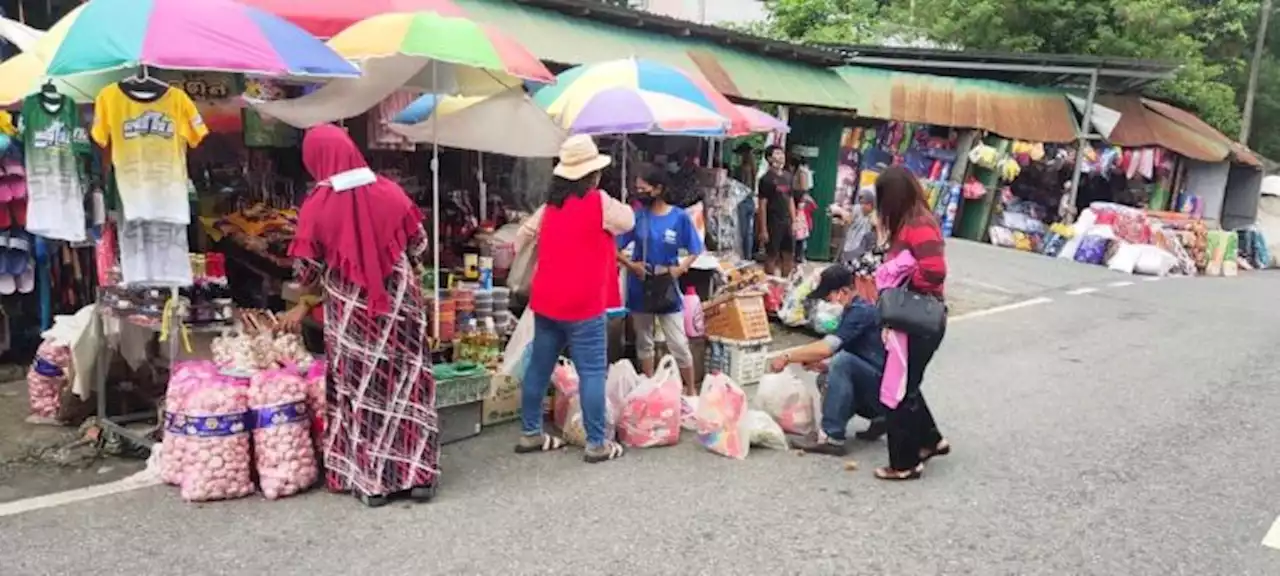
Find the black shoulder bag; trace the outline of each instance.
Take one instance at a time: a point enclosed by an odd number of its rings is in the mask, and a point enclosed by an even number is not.
[[[646,274],[642,281],[643,296],[641,312],[652,314],[668,314],[676,311],[680,304],[681,297],[676,280],[669,271],[662,274],[657,274],[646,265]],[[646,230],[641,233],[644,250],[642,261],[649,255],[649,233],[651,231],[650,215],[647,210],[642,213],[641,221],[646,224]]]
[[[936,297],[914,291],[909,288],[910,278],[906,278],[902,285],[882,290],[879,296],[877,305],[883,326],[906,333],[910,336],[929,338],[937,337],[944,329],[947,311],[944,303]]]

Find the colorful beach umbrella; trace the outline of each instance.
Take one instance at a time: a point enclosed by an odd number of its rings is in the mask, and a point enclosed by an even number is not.
[[[744,132],[730,134],[730,136],[740,136],[755,133],[786,133],[790,131],[789,126],[781,120],[763,111],[748,106],[738,105],[734,105],[738,110],[746,121],[748,129]]]
[[[388,128],[416,142],[434,142],[440,146],[520,157],[555,157],[568,133],[533,102],[521,88],[514,88],[492,96],[476,97],[441,96],[433,94],[424,95],[410,104],[393,118]]]
[[[617,86],[597,91],[568,96],[564,100],[558,112],[552,115],[562,127],[575,134],[719,134],[724,133],[730,121],[715,112],[686,100],[667,94]]]
[[[588,95],[612,88],[631,88],[647,93],[661,94],[681,100],[717,114],[730,122],[725,129],[728,133],[744,133],[750,130],[747,120],[732,102],[718,92],[704,79],[669,65],[645,59],[632,58],[584,65],[572,68],[558,75],[555,84],[541,89],[535,95],[535,101],[554,116],[561,115],[570,102],[581,102]]]
[[[466,17],[464,10],[451,0],[238,0],[243,3],[277,15],[318,37],[327,40],[347,28],[360,21],[380,14],[414,12],[432,12],[451,17]]]
[[[79,6],[58,22],[37,43],[37,50],[52,54],[46,72],[53,76],[68,76],[147,66],[180,70],[216,71],[278,77],[350,77],[359,75],[358,69],[310,34],[271,13],[230,0],[94,0]]]
[[[405,57],[418,60],[418,65],[438,66],[434,72],[422,74],[414,85],[439,92],[439,86],[424,86],[422,81],[432,75],[456,82],[456,91],[465,94],[490,94],[521,85],[522,81],[552,82],[555,78],[544,65],[520,43],[497,30],[464,17],[450,16],[436,12],[421,12],[381,14],[361,21],[344,30],[328,41],[329,46],[348,59],[359,61],[382,58]]]

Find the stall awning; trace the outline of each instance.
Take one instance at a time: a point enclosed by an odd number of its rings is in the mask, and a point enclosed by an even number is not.
[[[1166,116],[1151,110],[1139,96],[1116,96],[1107,95],[1098,97],[1098,102],[1121,113],[1121,117],[1108,139],[1110,143],[1124,147],[1136,147],[1159,146],[1191,159],[1207,162],[1220,162],[1226,160],[1232,149],[1225,143],[1201,134]]]
[[[568,65],[574,65],[633,57],[656,60],[705,77],[718,89],[732,97],[757,101],[845,109],[854,109],[853,96],[844,82],[829,69],[781,58],[775,58],[721,45],[706,39],[677,36],[644,29],[619,26],[507,0],[455,0],[472,18],[498,27],[519,41],[541,59]]]
[[[858,116],[961,128],[984,129],[1008,138],[1051,143],[1069,142],[1075,139],[1075,124],[1067,100],[1062,92],[988,80],[948,77],[846,65],[836,70],[853,91]]]
[[[1230,138],[1190,112],[1162,102],[1143,98],[1143,104],[1148,108],[1196,132],[1202,136],[1216,140],[1226,145],[1231,149],[1235,159],[1238,163],[1258,168],[1262,167],[1260,159],[1246,146]]]

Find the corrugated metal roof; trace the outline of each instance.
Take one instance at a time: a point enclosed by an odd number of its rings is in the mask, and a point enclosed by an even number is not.
[[[1221,162],[1227,158],[1230,150],[1226,144],[1212,137],[1207,137],[1167,117],[1148,108],[1139,96],[1105,96],[1098,96],[1098,102],[1121,113],[1121,119],[1109,136],[1109,141],[1117,146],[1132,147],[1159,146],[1188,158],[1208,162]]]
[[[1062,92],[987,80],[947,77],[845,65],[836,71],[854,91],[857,114],[867,117],[954,127],[984,129],[1008,138],[1042,142],[1060,143],[1075,140],[1075,123],[1067,101]]]
[[[571,65],[582,64],[634,57],[656,60],[705,77],[719,89],[731,88],[731,96],[757,101],[845,109],[854,109],[853,96],[845,83],[829,69],[780,58],[774,58],[720,45],[706,39],[676,36],[646,29],[630,28],[573,16],[553,10],[502,0],[455,0],[472,18],[495,26],[515,38],[541,59]]]
[[[1193,113],[1162,102],[1144,98],[1142,103],[1152,110],[1179,123],[1203,136],[1220,141],[1230,147],[1238,163],[1261,168],[1263,164],[1253,151],[1243,144],[1230,138],[1205,122]]]

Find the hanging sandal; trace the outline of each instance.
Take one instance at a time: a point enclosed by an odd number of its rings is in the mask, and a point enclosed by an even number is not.
[[[920,459],[922,463],[927,462],[935,456],[945,456],[951,453],[951,446],[947,440],[943,439],[938,442],[932,450],[926,449],[921,451],[921,455]]]
[[[549,434],[543,433],[540,442],[530,442],[537,437],[529,436],[522,438],[515,448],[515,452],[519,454],[524,454],[542,452],[550,452],[564,448],[567,444],[563,439]]]
[[[594,449],[588,448],[584,456],[584,461],[594,464],[619,459],[625,454],[625,450],[623,446],[617,442],[609,441],[602,446]]]
[[[887,467],[877,468],[874,473],[877,479],[889,481],[902,481],[913,480],[921,478],[924,468],[923,462],[910,470],[897,470]]]

